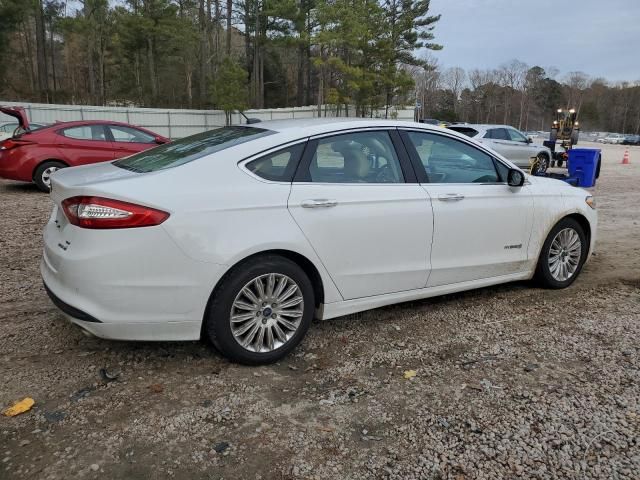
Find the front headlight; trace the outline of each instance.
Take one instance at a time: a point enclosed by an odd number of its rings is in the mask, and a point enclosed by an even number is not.
[[[594,197],[592,196],[587,196],[585,199],[585,201],[589,207],[595,210],[596,208],[596,201]]]

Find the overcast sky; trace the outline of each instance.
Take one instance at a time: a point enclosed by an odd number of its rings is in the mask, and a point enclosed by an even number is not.
[[[514,58],[518,59],[530,65],[554,66],[560,71],[559,78],[571,71],[582,71],[593,77],[603,77],[611,81],[640,81],[640,0],[431,0],[430,15],[442,14],[442,18],[435,26],[435,41],[445,48],[432,54],[444,67],[459,66],[465,68],[493,68]]]

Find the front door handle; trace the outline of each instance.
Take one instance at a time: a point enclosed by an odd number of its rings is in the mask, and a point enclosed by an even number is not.
[[[304,208],[327,208],[337,206],[338,202],[336,200],[324,199],[311,199],[302,201],[301,206]]]
[[[465,199],[464,195],[456,193],[450,193],[442,195],[441,195],[437,198],[441,201],[459,201]]]

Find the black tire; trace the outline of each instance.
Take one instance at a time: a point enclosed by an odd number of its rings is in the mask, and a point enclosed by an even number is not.
[[[544,153],[539,153],[537,156],[539,164],[540,164],[540,169],[541,173],[546,173],[547,169],[551,166],[549,156]]]
[[[586,235],[581,225],[575,220],[571,218],[564,218],[557,223],[552,229],[546,239],[541,250],[538,261],[534,278],[537,283],[543,287],[553,289],[560,289],[565,288],[572,284],[579,275],[583,266],[588,252],[589,246]],[[560,280],[554,277],[549,266],[549,259],[551,246],[558,233],[566,229],[572,229],[578,235],[581,246],[581,249],[576,270],[565,280]]]
[[[578,145],[579,137],[579,130],[573,130],[571,134],[571,142],[572,146]]]
[[[51,169],[59,169],[67,167],[67,166],[64,162],[51,160],[50,161],[46,161],[39,165],[36,169],[33,176],[33,180],[39,190],[46,193],[50,192],[50,184],[48,178],[52,172],[51,173]]]
[[[299,265],[289,259],[276,255],[265,255],[252,258],[234,267],[221,281],[211,296],[204,320],[204,332],[216,348],[225,356],[231,360],[242,364],[253,365],[272,363],[284,357],[296,347],[305,335],[312,321],[315,308],[314,290],[311,281]],[[270,351],[262,352],[252,351],[242,346],[234,336],[231,325],[232,308],[237,297],[245,286],[254,279],[271,273],[283,275],[297,284],[303,300],[302,316],[297,327],[290,338],[280,346]],[[262,323],[269,320],[269,314],[264,317],[259,317]],[[251,323],[253,319],[247,319],[246,324]],[[258,325],[258,329],[267,330],[263,327]]]
[[[562,168],[563,164],[563,160],[562,158],[558,158],[556,161],[556,164],[557,168]]]

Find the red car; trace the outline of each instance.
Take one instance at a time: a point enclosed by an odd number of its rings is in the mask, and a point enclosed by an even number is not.
[[[123,123],[108,121],[84,121],[62,122],[30,132],[25,110],[21,107],[0,107],[0,112],[17,118],[21,129],[18,133],[11,138],[0,142],[0,178],[30,182],[34,182],[41,191],[48,192],[50,187],[50,177],[52,173],[61,168],[114,160],[126,156],[169,142],[169,139],[142,128]]]

